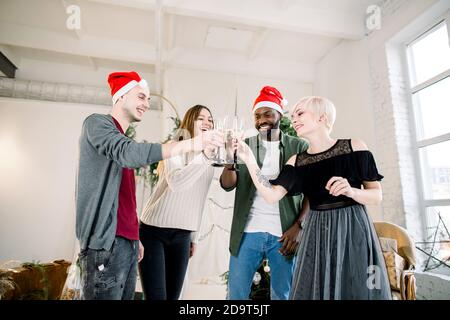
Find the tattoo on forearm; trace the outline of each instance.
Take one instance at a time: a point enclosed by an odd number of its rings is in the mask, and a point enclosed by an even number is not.
[[[271,188],[271,185],[267,177],[262,175],[260,170],[258,168],[256,171],[256,175],[258,182],[262,184],[264,187]]]

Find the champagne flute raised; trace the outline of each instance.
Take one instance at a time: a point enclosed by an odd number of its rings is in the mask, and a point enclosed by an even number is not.
[[[226,161],[226,152],[225,147],[217,147],[215,155],[212,160],[212,166],[217,167],[222,167],[225,165]],[[225,139],[224,121],[223,119],[219,119],[215,121],[214,126],[214,130],[215,130],[223,134]]]
[[[239,117],[235,115],[236,116],[227,116],[224,120],[224,131],[226,146],[228,150],[227,155],[227,164],[232,164],[232,168],[228,170],[238,171],[237,166],[237,152],[232,153],[229,149],[232,148],[233,142],[237,139],[242,138],[244,127],[244,119]]]

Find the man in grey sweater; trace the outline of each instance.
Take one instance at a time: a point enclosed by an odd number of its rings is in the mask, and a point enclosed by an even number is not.
[[[111,90],[113,106],[109,115],[93,114],[85,118],[79,143],[80,151],[76,193],[76,234],[80,244],[79,262],[81,267],[84,299],[133,299],[137,275],[137,264],[143,255],[143,248],[139,241],[138,220],[136,209],[135,185],[133,168],[142,167],[169,157],[192,151],[200,151],[221,146],[222,138],[219,133],[212,131],[205,132],[192,139],[164,145],[156,143],[137,143],[124,135],[130,123],[141,121],[143,115],[149,108],[149,91],[146,81],[135,72],[116,72],[109,75],[108,80]]]

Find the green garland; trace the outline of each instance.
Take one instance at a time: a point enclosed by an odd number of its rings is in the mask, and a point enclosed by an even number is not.
[[[295,129],[294,129],[290,120],[289,117],[285,116],[283,116],[280,122],[280,130],[284,133],[290,136],[297,137],[297,135]]]

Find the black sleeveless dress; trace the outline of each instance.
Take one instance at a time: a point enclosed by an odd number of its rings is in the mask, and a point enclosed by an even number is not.
[[[343,195],[336,197],[329,194],[325,187],[331,177],[337,176],[346,178],[352,187],[361,188],[362,181],[380,181],[383,177],[378,173],[375,161],[370,151],[352,151],[351,140],[339,140],[329,150],[316,154],[300,153],[297,157],[295,166],[285,165],[277,179],[271,180],[271,184],[284,186],[290,196],[301,193],[309,198],[311,209],[305,220],[304,228],[297,253],[290,298],[295,300],[332,299],[370,300],[375,299],[388,300],[392,299],[386,268],[379,241],[372,222],[364,206]]]

